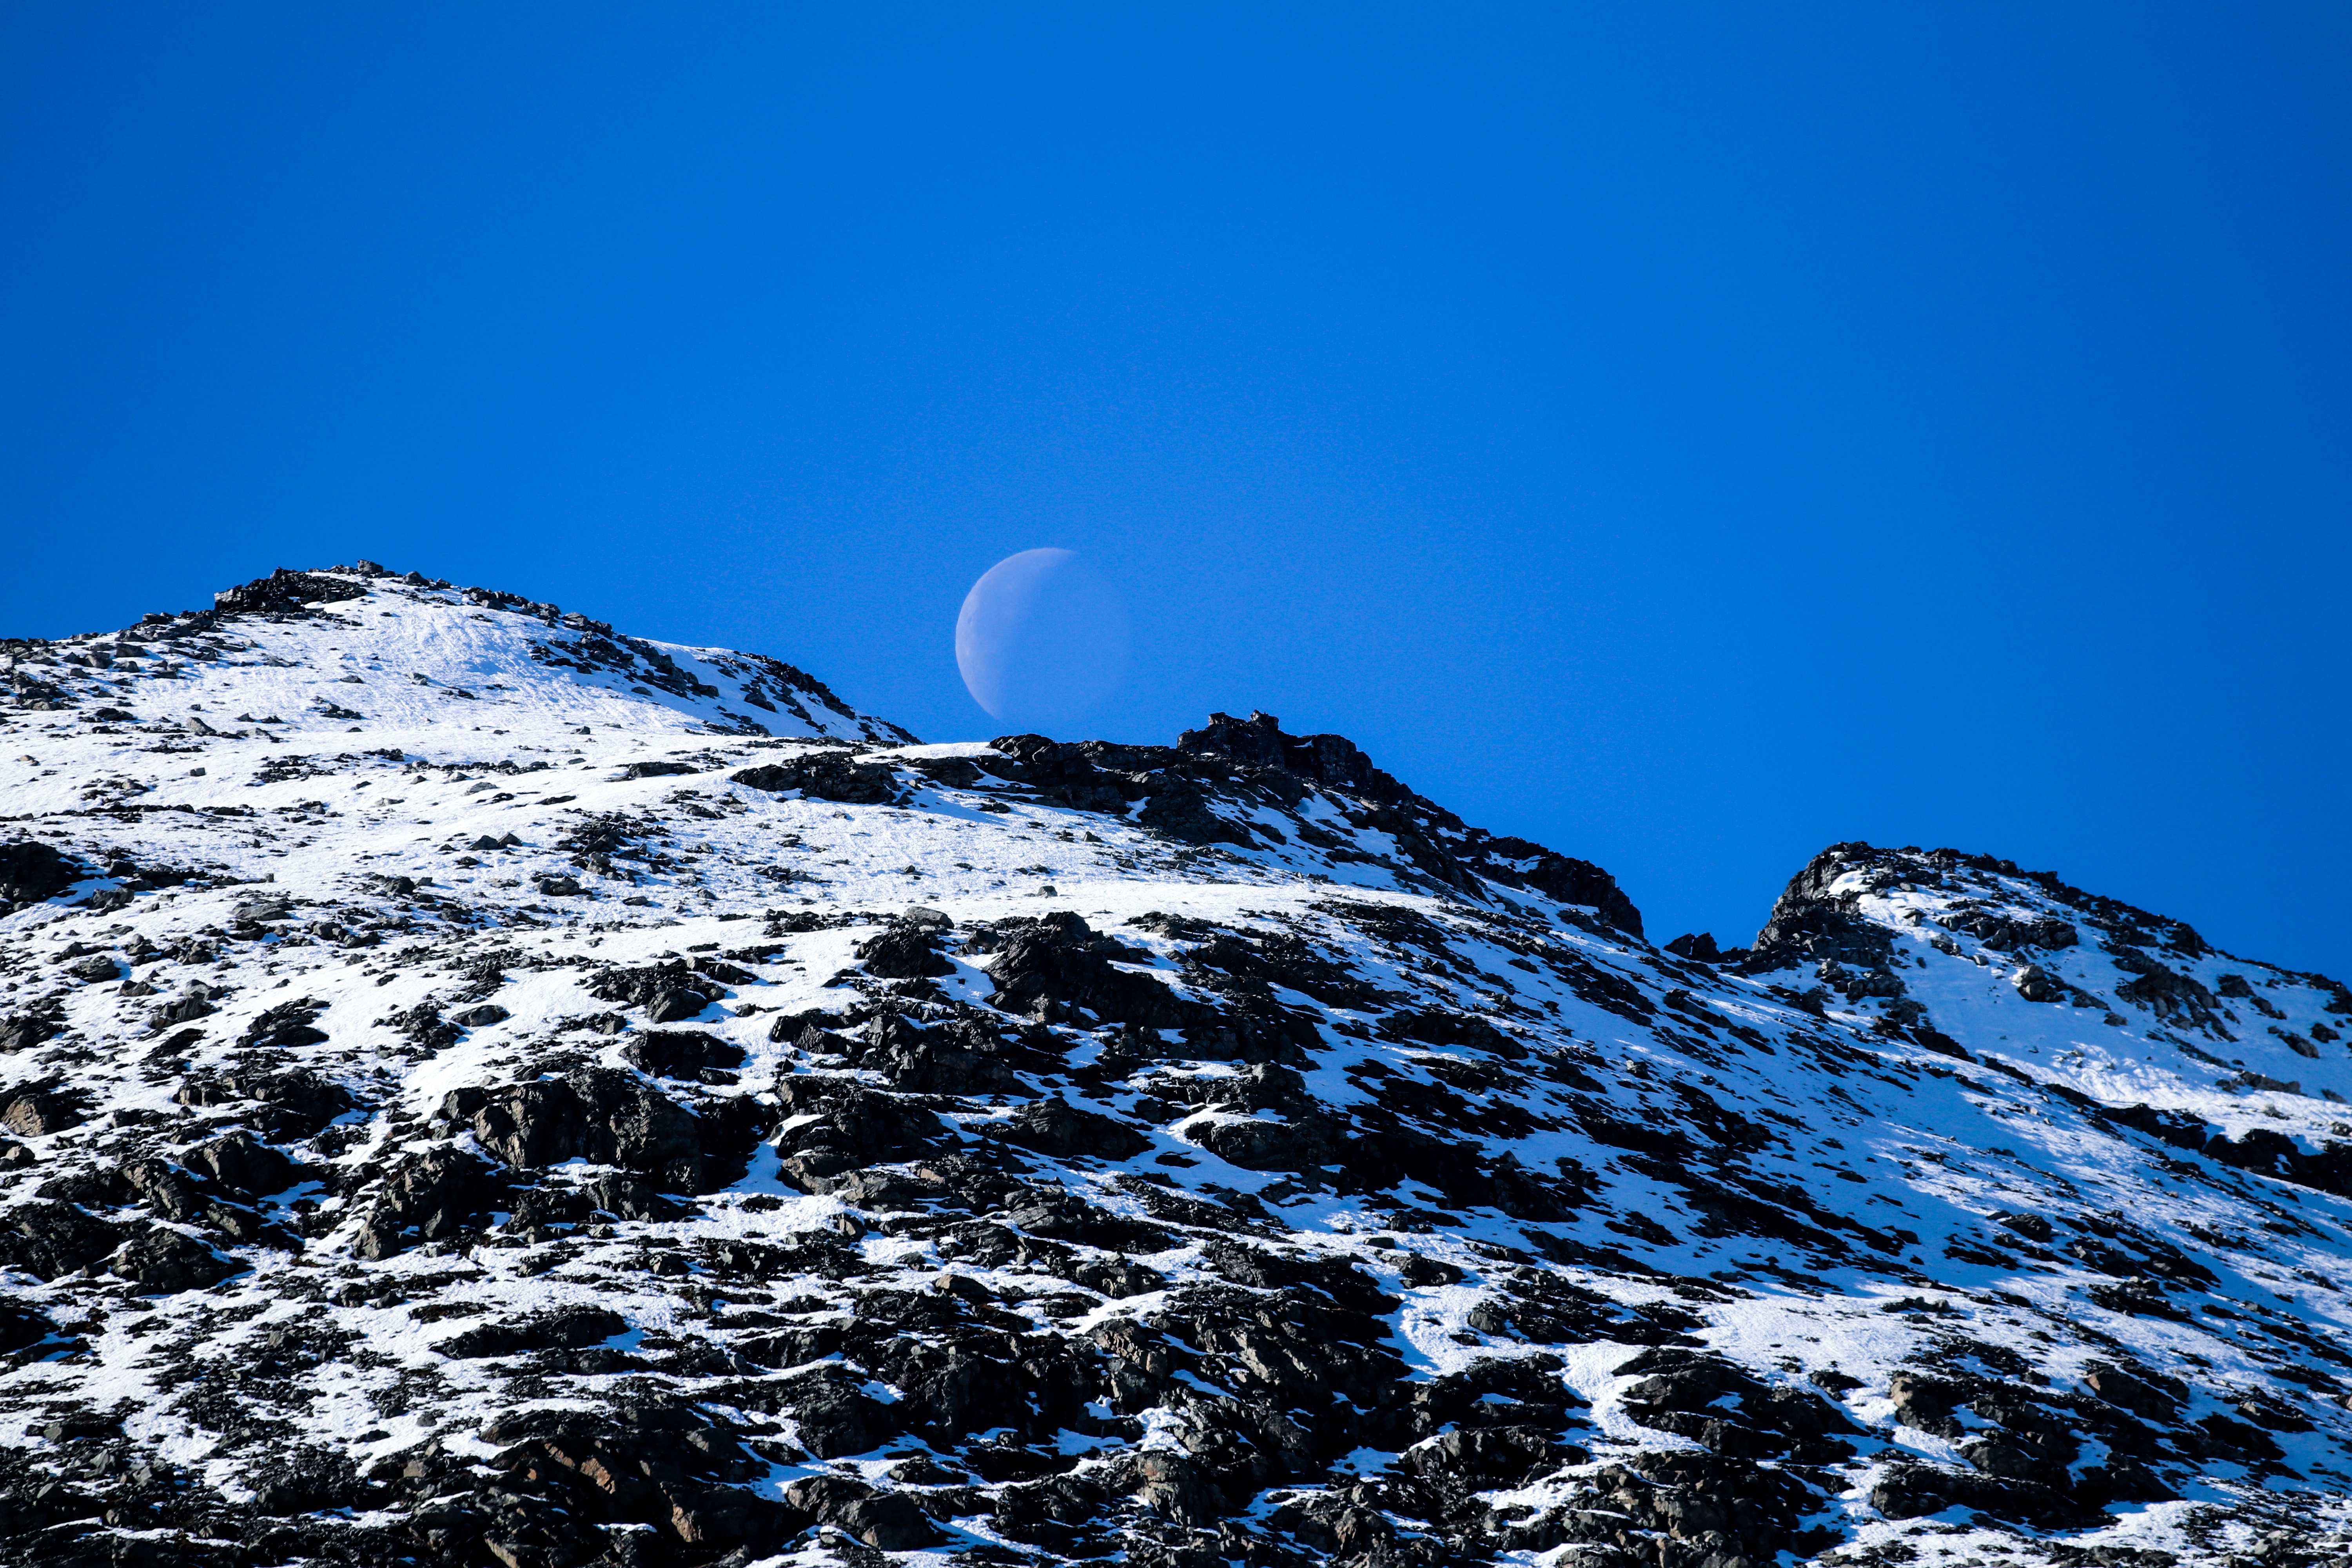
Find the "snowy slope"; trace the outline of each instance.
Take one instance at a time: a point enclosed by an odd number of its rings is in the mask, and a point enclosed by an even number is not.
[[[919,743],[773,659],[639,642],[545,605],[362,567],[247,584],[210,612],[60,644],[15,643],[0,916],[0,1325],[5,1561],[607,1564],[909,1560],[1650,1564],[2337,1562],[2352,1539],[2346,1236],[2352,1233],[2352,1003],[2340,984],[2216,953],[2185,927],[1979,857],[1839,845],[1801,873],[1750,950],[1645,941],[1638,911],[1598,867],[1466,826],[1334,738],[1219,717],[1176,746]]]

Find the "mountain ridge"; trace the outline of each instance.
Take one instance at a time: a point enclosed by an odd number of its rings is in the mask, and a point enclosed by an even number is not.
[[[120,633],[9,642],[14,766],[0,914],[0,1491],[19,1518],[0,1561],[706,1564],[930,1560],[1757,1568],[1767,1563],[2317,1563],[2352,1542],[2344,1235],[2352,1234],[2352,997],[2339,983],[2218,952],[2187,926],[1984,855],[1832,845],[1794,877],[1750,948],[1646,941],[1638,910],[1599,866],[1465,825],[1345,741],[1221,713],[1164,748],[1024,736],[926,745],[779,659],[639,640],[553,605],[366,564],[272,575]]]

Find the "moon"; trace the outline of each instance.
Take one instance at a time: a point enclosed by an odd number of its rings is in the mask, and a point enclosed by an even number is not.
[[[1126,674],[1131,640],[1127,608],[1116,587],[1072,550],[1041,547],[1008,556],[981,576],[966,595],[957,620],[955,645],[958,666],[971,696],[993,718],[1022,731],[1066,733],[1116,690]]]

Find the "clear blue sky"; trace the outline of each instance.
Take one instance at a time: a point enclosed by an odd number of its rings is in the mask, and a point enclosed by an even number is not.
[[[1081,550],[1122,584],[1136,611],[1137,672],[1099,728],[1120,739],[1169,739],[1212,709],[1266,708],[1297,730],[1337,730],[1467,818],[1609,866],[1665,937],[1694,926],[1744,939],[1803,859],[1839,838],[1982,848],[2184,918],[2244,953],[2352,978],[2347,707],[2352,12],[2342,5],[12,5],[0,14],[0,262],[5,280],[0,634],[57,635],[199,604],[232,579],[362,556],[551,599],[655,636],[776,652],[930,739],[986,736],[951,658],[960,596],[999,557],[1048,543]]]

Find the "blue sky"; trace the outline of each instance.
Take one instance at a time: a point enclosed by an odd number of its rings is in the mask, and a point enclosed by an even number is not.
[[[1123,586],[1136,616],[1135,672],[1095,727],[1118,739],[1167,740],[1213,709],[1274,710],[1294,730],[1337,730],[1465,817],[1609,866],[1665,937],[1693,926],[1743,939],[1808,856],[1841,838],[1984,849],[2183,918],[2250,957],[2352,973],[2347,654],[2352,13],[2335,5],[1689,6],[35,5],[0,14],[0,266],[5,272],[0,634],[114,626],[272,568],[366,557],[553,600],[655,636],[776,652],[930,739],[990,733],[956,676],[952,626],[971,581],[1018,549],[1076,548]]]

